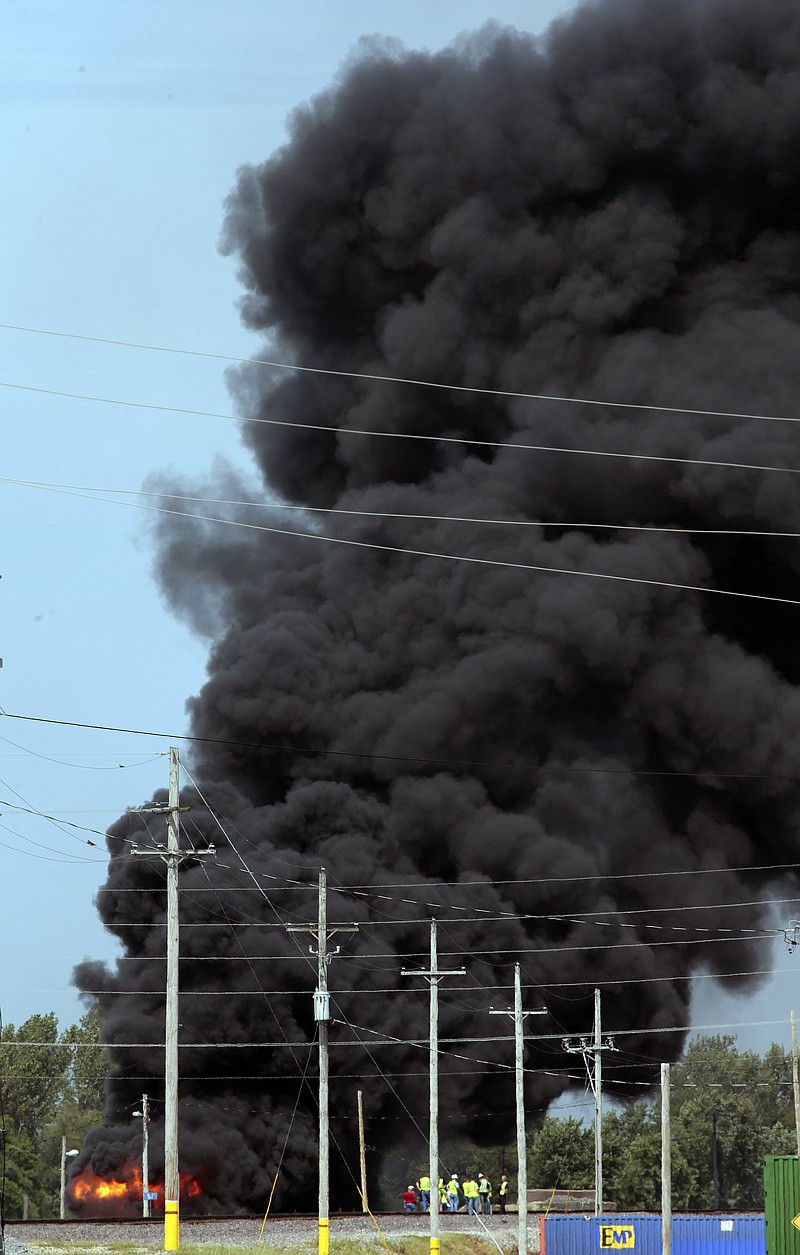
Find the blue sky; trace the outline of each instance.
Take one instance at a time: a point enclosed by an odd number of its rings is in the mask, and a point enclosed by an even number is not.
[[[149,519],[145,512],[8,480],[137,490],[153,471],[201,477],[221,458],[248,473],[235,421],[71,399],[63,392],[230,414],[222,361],[114,347],[68,336],[72,334],[245,357],[257,347],[238,321],[235,263],[217,252],[224,203],[239,164],[262,161],[284,141],[286,119],[293,107],[326,87],[359,37],[394,36],[410,47],[438,48],[490,19],[537,32],[570,6],[553,0],[297,0],[292,6],[264,0],[114,0],[5,0],[0,17],[5,66],[0,80],[0,141],[5,175],[0,217],[0,323],[69,334],[58,336],[0,328],[0,369],[3,445],[0,520],[4,541],[0,569],[0,706],[11,714],[178,734],[186,729],[184,704],[204,680],[205,648],[165,611],[153,578]],[[73,965],[85,958],[111,958],[116,950],[96,919],[92,899],[104,876],[103,839],[71,824],[101,830],[167,780],[168,736],[134,736],[0,718],[0,865],[5,894],[1,922],[0,1011],[6,1024],[52,1009],[65,1027],[82,1012],[69,981]],[[787,1018],[797,964],[778,946],[775,961],[787,971],[751,1000],[731,999],[700,981],[695,1010],[699,1023]],[[745,1040],[760,1049],[774,1039],[788,1042],[788,1025],[748,1030]]]

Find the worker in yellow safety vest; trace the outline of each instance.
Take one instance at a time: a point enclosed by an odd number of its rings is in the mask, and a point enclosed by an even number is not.
[[[477,1215],[479,1210],[479,1186],[470,1174],[467,1178],[463,1184],[463,1191],[468,1215]]]
[[[421,1197],[421,1211],[428,1212],[430,1208],[431,1182],[429,1175],[424,1175],[419,1178],[418,1187]]]
[[[448,1206],[447,1188],[441,1176],[438,1181],[438,1191],[440,1211],[443,1212],[447,1210]]]
[[[483,1215],[492,1215],[492,1187],[490,1182],[484,1174],[478,1172],[478,1188],[480,1203],[480,1209]]]
[[[459,1207],[459,1184],[457,1175],[453,1174],[448,1183],[446,1189],[448,1205],[449,1212],[457,1212]]]
[[[508,1182],[507,1177],[504,1173],[501,1177],[499,1189],[499,1200],[501,1213],[505,1215],[506,1208],[506,1204],[508,1193]]]

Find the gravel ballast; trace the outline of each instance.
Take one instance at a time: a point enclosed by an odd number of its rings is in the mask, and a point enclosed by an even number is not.
[[[39,1251],[50,1242],[104,1246],[129,1241],[147,1249],[163,1247],[163,1220],[138,1223],[20,1222],[7,1223],[5,1233],[7,1255],[24,1255],[24,1249]],[[182,1219],[180,1226],[181,1243],[241,1246],[256,1246],[263,1222],[256,1218],[221,1218],[213,1220]],[[476,1218],[444,1214],[441,1218],[442,1237],[450,1233],[468,1233],[495,1242],[505,1250],[517,1249],[517,1217],[513,1215]],[[267,1220],[261,1244],[276,1247],[316,1247],[318,1230],[316,1217],[281,1217]],[[367,1215],[332,1215],[330,1225],[330,1239],[345,1238],[379,1241],[375,1226]],[[429,1233],[428,1218],[420,1214],[398,1214],[376,1218],[384,1238],[403,1238],[413,1234],[425,1236]],[[528,1251],[539,1252],[538,1217],[530,1216],[528,1226]]]

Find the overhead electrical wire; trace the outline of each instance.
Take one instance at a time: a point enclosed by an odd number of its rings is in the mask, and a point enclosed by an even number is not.
[[[800,897],[794,895],[786,898],[764,898],[739,901],[636,908],[619,907],[591,910],[560,912],[540,912],[486,908],[479,914],[465,914],[449,918],[437,917],[440,926],[474,923],[497,922],[508,920],[581,923],[589,922],[613,926],[628,926],[626,916],[646,916],[659,917],[663,915],[690,914],[697,912],[723,912],[755,907],[800,906]],[[331,926],[359,926],[379,929],[386,926],[428,925],[429,919],[418,916],[389,917],[385,915],[379,918],[345,920],[337,918]],[[240,913],[237,918],[226,917],[232,926],[250,926],[270,929],[285,927],[285,921],[278,918],[276,922],[267,922],[253,916],[246,916]],[[184,899],[194,899],[195,895],[210,893],[218,900],[230,892],[243,892],[238,886],[230,889],[211,886],[205,889],[186,888],[183,892]],[[437,909],[471,912],[480,910],[473,905],[463,906],[458,904],[420,901],[414,904]],[[639,919],[633,926],[637,927],[654,921]],[[263,888],[254,886],[252,891],[263,895]],[[203,927],[204,923],[186,924],[187,927]],[[727,931],[723,926],[714,924],[714,928],[720,931]],[[675,925],[653,924],[658,927],[679,927]],[[142,887],[132,891],[139,893],[146,892]],[[311,889],[317,887],[310,884],[302,887]],[[196,906],[205,906],[201,901]],[[749,929],[735,931],[755,931]]]
[[[785,1018],[753,1021],[733,1021],[708,1024],[661,1026],[654,1028],[640,1027],[632,1029],[604,1029],[604,1033],[615,1038],[629,1036],[636,1037],[659,1036],[664,1034],[705,1032],[722,1029],[773,1027],[786,1027],[789,1021]],[[312,1041],[286,1042],[256,1041],[238,1042],[225,1040],[217,1042],[181,1042],[178,1049],[187,1050],[199,1049],[218,1050],[283,1049],[289,1046],[306,1049],[311,1045]],[[427,1038],[404,1039],[391,1037],[380,1030],[361,1026],[351,1026],[361,1031],[388,1039],[373,1045],[408,1046],[428,1049],[429,1043]],[[478,1038],[452,1037],[440,1038],[440,1044],[484,1044],[490,1042],[507,1042],[513,1040],[513,1033]],[[3,1047],[30,1047],[63,1049],[63,1043],[55,1041],[3,1040]],[[163,1040],[154,1039],[150,1041],[126,1041],[113,1043],[113,1049],[132,1048],[163,1049]],[[547,1034],[524,1034],[527,1042],[559,1041],[563,1039],[563,1031]],[[349,1049],[364,1044],[358,1041],[342,1041],[334,1040],[329,1043],[332,1049]],[[71,1049],[97,1049],[97,1042],[69,1042]],[[493,1062],[470,1059],[470,1062]],[[513,1063],[506,1066],[513,1072]]]
[[[597,872],[593,875],[528,878],[483,879],[450,881],[442,880],[378,884],[372,887],[362,884],[352,886],[328,884],[329,892],[368,897],[385,895],[378,891],[385,889],[431,889],[498,886],[513,886],[606,881],[622,881],[668,877],[738,874],[749,872],[800,870],[800,862],[785,863],[738,865],[723,867],[705,867],[670,870],[612,873]],[[298,888],[317,889],[316,882],[295,882],[274,887],[271,892],[293,892]],[[226,887],[225,893],[256,892],[252,885]],[[398,898],[393,894],[388,901],[419,905],[419,900]],[[119,887],[117,893],[142,893],[142,887]],[[191,891],[195,894],[217,891],[194,886]],[[253,873],[262,876],[267,873]],[[479,907],[469,907],[478,911]]]
[[[479,566],[611,581],[650,587],[668,588],[678,591],[696,592],[763,602],[800,606],[800,599],[763,594],[627,575],[611,572],[599,572],[468,555],[451,554],[440,551],[397,546],[336,536],[305,530],[297,530],[191,513],[138,503],[118,502],[110,498],[95,498],[89,493],[71,493],[67,490],[58,490],[87,499],[94,499],[135,509],[202,522],[214,523],[248,530],[361,549],[465,563]],[[750,468],[748,469],[792,469],[788,468]],[[795,468],[792,473],[800,473],[800,468]],[[734,465],[716,463],[712,465]]]
[[[561,530],[595,530],[640,532],[664,534],[716,536],[741,536],[757,538],[800,539],[799,531],[776,531],[739,528],[706,528],[569,520],[549,521],[538,519],[518,519],[369,510],[286,503],[281,501],[258,501],[200,496],[163,490],[136,490],[106,486],[67,484],[0,476],[0,483],[78,496],[111,504],[132,505],[137,503],[117,501],[115,497],[151,498],[159,500],[250,509],[262,509],[305,514],[317,514],[383,520],[458,523],[514,528],[551,528]],[[197,516],[176,510],[178,516],[231,525],[235,520]],[[162,507],[157,507],[158,512],[165,512]]]
[[[682,414],[691,416],[781,422],[799,422],[800,417],[734,412],[659,404],[642,403],[488,388],[364,372],[331,369],[256,357],[246,357],[93,336],[71,332],[33,327],[10,323],[0,323],[0,329],[38,335],[69,339],[118,347],[266,367],[287,372],[314,374],[374,382],[380,382],[478,395],[610,408],[621,408],[635,411]]]
[[[731,972],[703,972],[657,976],[589,978],[582,981],[540,981],[522,982],[521,989],[529,992],[551,991],[564,988],[592,989],[597,986],[602,989],[625,985],[643,985],[711,980],[718,981],[745,979],[754,976],[769,976],[798,973],[796,967],[749,969]],[[310,993],[311,985],[304,988],[284,988],[248,990],[181,991],[181,996],[233,996],[254,994],[300,996]],[[331,996],[398,995],[400,986],[370,988],[330,989]],[[514,985],[500,983],[494,986],[476,985],[458,986],[461,992],[488,992],[495,996],[513,992]],[[183,956],[183,961],[195,963],[202,962],[244,962],[240,956],[221,955],[200,957]],[[121,989],[85,990],[90,994],[95,993],[129,995],[144,993],[163,993],[163,988],[159,990]],[[166,955],[117,956],[115,962],[165,962]],[[26,986],[24,991],[50,995],[62,993],[61,989],[37,988]],[[46,962],[64,956],[41,954],[29,956],[32,960]],[[403,987],[404,993],[425,994],[424,988]],[[249,955],[255,961],[271,961],[272,955]],[[21,991],[3,987],[2,992],[11,993]],[[586,1000],[593,998],[593,991],[585,995]]]
[[[31,715],[8,711],[0,707],[0,717],[52,726],[78,728],[85,730],[112,732],[128,735],[155,737],[165,740],[284,752],[295,754],[434,765],[451,768],[461,767],[532,772],[548,772],[568,774],[605,774],[638,777],[755,780],[800,781],[800,773],[760,772],[728,772],[708,768],[692,770],[662,770],[641,767],[550,763],[508,763],[480,760],[436,758],[386,753],[373,753],[348,749],[318,748],[270,742],[244,741],[239,739],[203,736],[188,733],[168,732]],[[633,876],[683,874],[671,872],[658,873],[634,873]],[[798,867],[800,863],[774,865],[780,867]],[[546,879],[528,883],[550,883]],[[485,880],[465,883],[487,884]],[[595,881],[598,876],[584,877]],[[501,880],[492,883],[508,883]]]
[[[704,936],[696,941],[687,941],[685,936],[673,941],[648,942],[648,945],[679,944],[703,944],[704,940],[724,941],[776,939],[787,932],[782,928],[731,928],[719,925],[711,927],[650,924],[644,921],[630,925],[616,921],[605,921],[567,916],[549,916],[521,917],[548,920],[585,926],[643,929],[679,932],[683,934],[700,933]],[[286,922],[271,923],[255,920],[233,919],[226,916],[218,921],[182,922],[182,930],[207,930],[222,928],[232,932],[287,928]],[[621,942],[611,946],[586,942],[582,947],[539,947],[531,951],[517,947],[468,951],[472,955],[495,955],[503,953],[524,953],[531,952],[543,954],[578,949],[597,949],[620,948],[636,943]],[[163,929],[164,921],[146,921],[114,920],[115,929]],[[373,928],[382,921],[351,921],[349,925],[365,929]],[[438,921],[441,925],[475,921],[446,919]],[[709,932],[727,934],[723,937],[705,938]],[[426,926],[428,921],[422,918],[409,922]],[[349,926],[346,921],[338,921],[330,927]],[[461,951],[442,951],[451,955]],[[372,955],[359,957],[377,957]]]
[[[116,761],[110,766],[106,766],[72,762],[50,755],[43,754],[27,746],[22,745],[5,737],[0,737],[0,742],[12,746],[20,751],[20,757],[32,757],[61,766],[77,770],[82,770],[108,772],[117,772],[121,770],[128,770],[151,765],[156,761],[165,757],[167,752],[161,750],[155,751],[148,758],[135,763],[127,763]],[[84,757],[119,757],[116,755],[97,753],[90,754],[71,755],[72,758],[79,756]],[[3,759],[15,757],[3,751]]]
[[[5,380],[0,382],[0,388],[153,412],[173,413],[188,417],[214,418],[241,424],[247,423],[330,433],[339,436],[363,436],[482,448],[497,448],[503,450],[519,450],[575,456],[610,458],[666,464],[707,466],[717,468],[800,474],[800,468],[695,458],[684,456],[649,454],[618,450],[603,450],[535,444],[512,440],[498,441],[487,439],[345,427],[326,424],[299,423],[281,419],[236,415],[157,403],[141,402],[21,384]]]

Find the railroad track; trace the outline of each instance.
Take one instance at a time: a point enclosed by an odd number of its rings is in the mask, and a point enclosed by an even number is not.
[[[164,1218],[160,1215],[147,1218],[139,1216],[116,1217],[110,1216],[57,1219],[16,1220],[7,1221],[6,1228],[12,1230],[35,1227],[39,1229],[47,1227],[57,1230],[67,1230],[71,1227],[82,1226],[163,1226]],[[181,1226],[196,1226],[215,1223],[263,1223],[264,1215],[247,1213],[232,1215],[199,1215],[181,1216]],[[269,1213],[268,1222],[275,1223],[297,1221],[315,1221],[319,1218],[316,1212]],[[427,1221],[427,1214],[373,1211],[372,1215],[379,1220],[401,1216],[410,1221]],[[360,1212],[331,1212],[330,1219],[332,1226],[339,1221],[370,1218]]]

